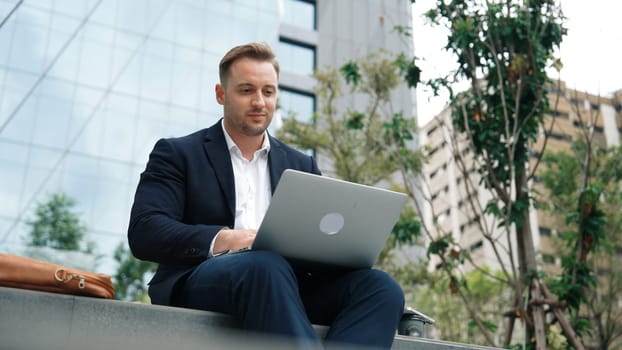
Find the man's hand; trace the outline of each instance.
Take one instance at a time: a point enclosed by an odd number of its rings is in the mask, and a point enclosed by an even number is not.
[[[258,230],[252,229],[222,229],[218,234],[214,243],[213,251],[215,255],[229,251],[235,252],[241,249],[250,247],[254,241]]]

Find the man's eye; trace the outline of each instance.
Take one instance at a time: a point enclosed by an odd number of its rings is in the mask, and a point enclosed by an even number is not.
[[[264,93],[266,96],[272,96],[274,93],[274,91],[272,90],[265,90]]]

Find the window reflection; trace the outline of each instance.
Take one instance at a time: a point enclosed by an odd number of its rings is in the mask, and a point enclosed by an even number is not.
[[[299,92],[285,88],[281,88],[279,92],[279,99],[280,113],[282,118],[294,118],[301,122],[308,123],[312,123],[312,118],[314,110],[315,100],[314,96],[309,94]]]
[[[283,119],[293,118],[300,122],[309,124],[313,122],[313,114],[315,110],[315,97],[311,94],[301,92],[290,89],[286,87],[280,87],[279,94],[279,108],[274,118],[269,131],[273,134],[282,124]],[[310,155],[315,156],[314,150],[310,149],[300,149],[300,151]]]
[[[312,30],[316,30],[316,8],[314,2],[301,0],[284,0],[282,22],[292,25],[301,27],[305,29]]]
[[[281,39],[278,44],[277,53],[282,70],[291,73],[307,76],[311,76],[315,67],[315,49],[313,48]]]

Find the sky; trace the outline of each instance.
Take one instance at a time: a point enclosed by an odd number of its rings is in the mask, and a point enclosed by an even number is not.
[[[563,40],[558,54],[564,66],[559,76],[567,83],[567,87],[609,97],[613,92],[622,88],[622,0],[595,0],[589,1],[563,0],[561,6],[564,14],[567,18],[565,25],[568,32]],[[422,70],[422,80],[447,74],[456,66],[455,59],[442,49],[446,42],[446,33],[443,29],[431,27],[421,15],[434,6],[436,0],[416,0],[413,6],[413,37],[418,64]],[[447,96],[435,97],[426,88],[418,87],[417,94],[419,125],[423,125],[442,110],[447,102]],[[466,87],[463,83],[456,88],[460,91]]]

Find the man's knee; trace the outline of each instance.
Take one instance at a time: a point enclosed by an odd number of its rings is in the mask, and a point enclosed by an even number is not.
[[[393,305],[398,310],[402,310],[405,302],[404,293],[401,287],[390,275],[383,271],[374,269],[364,271],[364,280],[370,291],[380,300],[377,301],[387,304]]]

